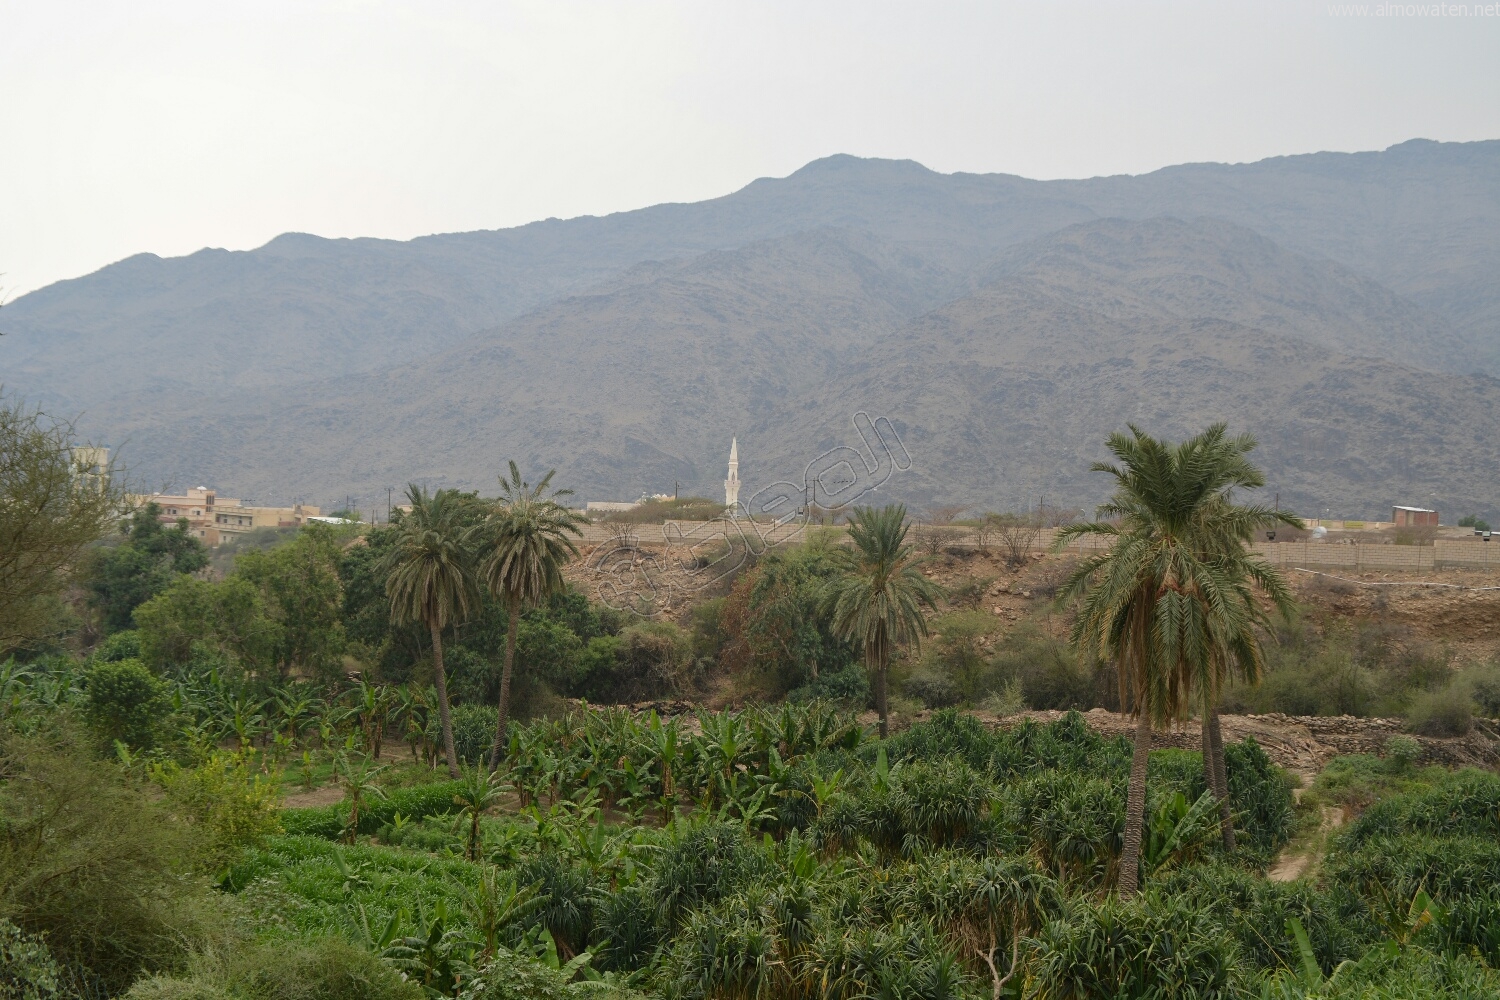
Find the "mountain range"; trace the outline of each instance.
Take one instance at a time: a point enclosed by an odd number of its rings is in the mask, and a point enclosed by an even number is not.
[[[495,474],[512,457],[533,475],[551,468],[584,499],[618,499],[675,489],[719,496],[730,437],[738,437],[746,496],[773,480],[802,483],[807,463],[834,446],[861,444],[854,413],[888,418],[911,461],[877,491],[921,508],[944,503],[1003,510],[1037,501],[1084,507],[1099,500],[1108,482],[1086,470],[1126,421],[1175,437],[1219,419],[1257,435],[1270,486],[1291,509],[1374,518],[1395,502],[1490,513],[1500,504],[1500,282],[1500,144],[1412,141],[1381,152],[1309,154],[1238,165],[1190,164],[1138,176],[1043,182],[1003,175],[939,174],[914,163],[834,156],[712,201],[403,242],[285,235],[252,252],[209,250],[170,260],[143,254],[23,296],[0,313],[0,379],[7,391],[81,418],[81,431],[119,445],[135,480],[154,487],[210,484],[227,495],[333,503],[350,494],[376,506],[386,487],[412,481],[493,491]]]

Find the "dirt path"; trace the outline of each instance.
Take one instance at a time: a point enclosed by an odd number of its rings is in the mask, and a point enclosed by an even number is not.
[[[1317,831],[1309,837],[1300,839],[1287,846],[1266,876],[1269,881],[1290,882],[1300,878],[1312,868],[1316,859],[1320,857],[1329,834],[1344,823],[1344,814],[1341,808],[1333,806],[1323,806],[1321,824]]]

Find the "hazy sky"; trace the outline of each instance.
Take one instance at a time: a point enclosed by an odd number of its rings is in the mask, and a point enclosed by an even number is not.
[[[1329,2],[1194,3],[1098,2],[642,2],[281,2],[83,3],[0,0],[0,284],[13,295],[144,250],[172,256],[207,246],[249,249],[284,231],[404,238],[713,197],[834,152],[915,159],[939,171],[1006,172],[1045,178],[1145,171],[1181,161],[1245,161],[1283,153],[1381,148],[1415,136],[1452,141],[1500,137],[1500,14],[1469,16],[1370,3],[1366,15],[1336,16]]]

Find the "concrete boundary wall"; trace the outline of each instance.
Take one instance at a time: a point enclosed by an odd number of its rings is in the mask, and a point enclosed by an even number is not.
[[[1255,544],[1254,549],[1276,567],[1287,568],[1300,566],[1356,571],[1372,570],[1429,571],[1448,568],[1500,572],[1500,542],[1439,539],[1425,546],[1302,541]],[[804,541],[809,531],[829,530],[797,523],[774,526],[763,523],[670,521],[665,524],[629,525],[628,538],[633,546],[686,546],[722,544],[723,539],[743,540],[757,548]],[[583,543],[599,545],[623,541],[618,524],[591,524],[584,527]],[[977,547],[971,529],[958,527],[939,529],[947,536],[943,547],[969,549]],[[1104,539],[1084,538],[1067,545],[1065,552],[1079,554],[1107,549]],[[1049,552],[1058,529],[1043,529],[1031,549],[1032,553]],[[1000,551],[999,545],[992,542],[990,551]]]

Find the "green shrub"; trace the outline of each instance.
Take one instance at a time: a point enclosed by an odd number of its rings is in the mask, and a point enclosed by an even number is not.
[[[1087,709],[1103,704],[1100,679],[1094,671],[1080,664],[1067,644],[1047,634],[1032,622],[1024,622],[994,644],[991,678],[987,691],[999,691],[1011,680],[1019,681],[1026,704],[1035,710],[1054,710]]]
[[[1481,896],[1500,881],[1500,842],[1470,836],[1438,837],[1422,834],[1409,834],[1397,837],[1374,837],[1352,848],[1344,841],[1328,853],[1323,870],[1328,883],[1354,886],[1368,899],[1374,913],[1382,914],[1392,905],[1403,914],[1419,890],[1424,890],[1441,904],[1448,905],[1463,897]]]
[[[1500,976],[1469,956],[1435,953],[1418,946],[1399,949],[1373,948],[1316,994],[1326,1000],[1476,1000],[1500,996]],[[1291,996],[1313,995],[1299,992]]]
[[[1465,769],[1457,772],[1442,773],[1436,784],[1430,787],[1385,799],[1368,808],[1344,833],[1344,842],[1352,846],[1362,845],[1376,838],[1418,834],[1437,837],[1468,836],[1487,838],[1500,838],[1500,775],[1474,769]]]
[[[87,673],[85,709],[87,719],[108,746],[119,740],[134,749],[154,744],[158,728],[170,710],[166,686],[138,659],[97,662]]]
[[[747,843],[739,826],[725,823],[704,823],[696,826],[674,828],[669,842],[661,851],[649,884],[656,917],[664,926],[673,927],[692,909],[716,901],[736,892],[767,869],[769,863],[761,851]]]
[[[137,982],[125,996],[127,1000],[421,1000],[426,995],[419,985],[405,980],[381,959],[337,937],[322,937],[306,943],[283,941],[265,942],[224,958],[200,958],[192,975],[183,977],[154,977]]]
[[[1243,847],[1258,852],[1267,860],[1290,839],[1296,822],[1289,776],[1275,764],[1250,736],[1241,742],[1225,745],[1224,750],[1230,802],[1238,818],[1237,835]]]
[[[1423,735],[1438,737],[1453,737],[1467,735],[1473,728],[1472,704],[1467,690],[1456,683],[1438,690],[1422,692],[1415,695],[1405,713],[1408,728]]]
[[[1476,711],[1485,718],[1500,718],[1500,661],[1492,660],[1489,664],[1465,670],[1458,680],[1467,687]]]
[[[493,704],[464,704],[454,706],[452,710],[452,723],[456,756],[469,765],[476,765],[486,761],[492,745],[497,719],[497,710]]]
[[[99,980],[107,989],[123,989],[139,971],[163,968],[178,960],[185,945],[216,932],[218,910],[205,885],[188,876],[199,850],[189,830],[128,784],[117,766],[88,757],[72,747],[38,740],[11,739],[0,750],[0,771],[8,779],[0,789],[0,913],[28,933],[42,934],[57,960]]]
[[[1390,763],[1392,769],[1398,773],[1407,773],[1420,758],[1422,753],[1421,743],[1409,736],[1396,735],[1387,739],[1384,745],[1384,756]]]
[[[957,705],[962,699],[962,694],[951,678],[943,674],[923,669],[909,676],[903,684],[903,691],[909,697],[916,698],[929,708],[945,708]]]
[[[1169,870],[1152,877],[1150,886],[1166,900],[1176,899],[1216,914],[1236,940],[1242,961],[1252,968],[1268,972],[1297,965],[1299,958],[1293,938],[1284,931],[1288,917],[1296,917],[1303,925],[1321,969],[1331,972],[1342,960],[1361,954],[1377,931],[1374,924],[1357,916],[1366,908],[1348,886],[1319,887],[1308,881],[1274,882],[1220,859],[1208,863]]]
[[[850,664],[839,670],[823,672],[815,679],[789,693],[788,700],[797,703],[816,701],[829,701],[864,709],[870,702],[871,690],[866,669],[860,664]]]
[[[141,655],[141,644],[140,633],[133,629],[115,633],[105,638],[95,649],[90,658],[93,662],[115,662],[131,659],[139,659]]]
[[[574,982],[546,965],[502,948],[471,985],[460,994],[461,1000],[644,1000],[640,994],[618,985],[580,981]]]
[[[63,996],[64,974],[51,955],[42,937],[25,933],[8,920],[0,917],[0,997],[4,1000],[52,1000]]]
[[[1037,939],[1036,976],[1041,995],[1066,1000],[1093,1000],[1097,998],[1177,998],[1181,1000],[1237,997],[1241,983],[1237,968],[1238,951],[1233,937],[1201,906],[1189,900],[1163,897],[1149,891],[1144,897],[1130,900],[1110,899],[1098,905],[1075,904],[1065,918],[1048,922]]]
[[[218,871],[233,861],[243,848],[262,843],[266,837],[280,832],[280,797],[278,787],[279,771],[267,776],[259,772],[246,754],[221,750],[212,752],[197,768],[183,768],[171,761],[153,768],[153,777],[163,788],[174,812],[196,826],[202,835],[206,867],[211,871]]]

